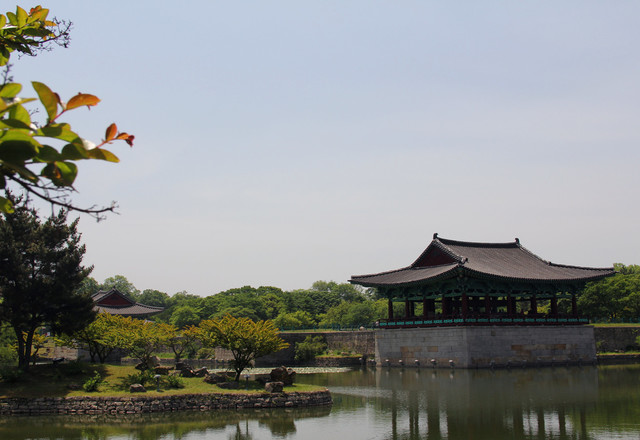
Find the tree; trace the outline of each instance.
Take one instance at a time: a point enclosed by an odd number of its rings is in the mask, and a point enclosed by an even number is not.
[[[166,338],[165,343],[174,352],[174,358],[176,362],[180,361],[184,353],[195,352],[199,334],[200,334],[198,328],[194,326],[190,326],[182,330],[174,325],[159,323],[158,325],[162,330]]]
[[[127,351],[129,355],[139,360],[142,365],[150,366],[150,360],[154,353],[158,351],[162,345],[166,343],[169,336],[162,325],[147,321],[125,317],[123,325],[119,330],[121,334],[121,343],[120,347]]]
[[[131,299],[137,301],[141,292],[123,275],[116,275],[111,277],[106,278],[100,286],[100,290],[104,290],[106,291],[114,288]]]
[[[299,310],[292,313],[283,313],[277,316],[273,321],[275,326],[281,329],[285,329],[289,330],[294,329],[300,329],[311,328],[315,326],[316,322],[310,314],[305,311]]]
[[[239,381],[242,371],[249,366],[255,359],[288,347],[288,343],[284,342],[278,335],[278,330],[271,321],[261,321],[255,322],[248,318],[237,318],[227,315],[222,318],[202,321],[199,326],[201,343],[206,347],[220,347],[231,351],[234,358],[233,367],[236,374],[234,380]]]
[[[0,306],[0,319],[10,324],[15,332],[18,344],[19,367],[27,371],[31,355],[34,333],[38,327],[47,325],[56,333],[73,332],[82,328],[95,318],[92,298],[76,292],[93,268],[80,265],[86,249],[80,242],[80,235],[77,231],[78,219],[67,225],[67,212],[63,209],[43,222],[38,219],[36,211],[17,201],[15,211],[10,214],[4,214],[0,222],[0,291],[2,295]]]
[[[591,318],[604,318],[609,320],[626,319],[637,319],[640,315],[640,266],[634,265],[626,266],[617,262],[614,267],[618,273],[614,276],[605,278],[596,282],[588,283],[583,292],[578,299],[578,307],[582,314]]]
[[[82,329],[72,333],[59,336],[56,342],[60,345],[88,349],[92,363],[96,361],[96,357],[100,363],[104,363],[109,355],[116,349],[124,345],[123,338],[127,336],[120,330],[128,324],[125,318],[119,315],[112,315],[108,313],[100,313],[94,321]]]
[[[166,307],[168,302],[169,298],[168,294],[154,289],[145,289],[139,297],[139,302],[146,305],[161,307]]]
[[[118,163],[118,157],[103,147],[121,139],[132,147],[134,136],[119,131],[115,123],[108,126],[103,140],[97,145],[83,138],[60,118],[66,113],[84,106],[89,108],[98,104],[99,98],[90,94],[79,93],[65,102],[43,82],[31,82],[38,99],[48,118],[42,124],[32,120],[34,109],[24,105],[37,99],[21,98],[22,84],[12,82],[8,74],[8,65],[12,51],[33,55],[40,50],[45,50],[53,40],[67,44],[69,27],[47,19],[49,11],[38,6],[27,12],[18,6],[15,13],[0,14],[0,66],[6,66],[4,79],[0,87],[0,189],[7,189],[7,184],[12,183],[26,193],[63,208],[91,214],[100,219],[107,212],[116,209],[115,202],[106,207],[94,207],[82,208],[73,204],[69,198],[78,172],[78,162],[82,160],[101,160]],[[15,209],[9,197],[0,197],[0,212],[11,213]]]
[[[170,319],[170,323],[180,329],[193,325],[197,325],[201,320],[197,309],[191,306],[186,305],[176,308],[172,314]]]

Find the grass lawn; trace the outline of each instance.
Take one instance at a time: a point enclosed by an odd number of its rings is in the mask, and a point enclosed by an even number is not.
[[[29,372],[23,375],[16,381],[12,382],[0,381],[0,398],[17,397],[37,398],[42,397],[87,396],[157,395],[194,394],[211,393],[262,393],[265,387],[252,380],[247,384],[241,382],[240,389],[234,390],[222,389],[215,385],[205,383],[202,378],[181,378],[185,388],[163,388],[158,392],[154,383],[145,385],[148,391],[144,393],[130,393],[121,389],[117,386],[126,376],[139,373],[133,366],[126,366],[99,364],[75,363],[53,365],[40,365],[32,366]],[[101,375],[104,381],[97,392],[88,393],[82,389],[82,385],[90,378],[94,376],[96,371]],[[302,384],[285,387],[284,392],[303,392],[320,390],[324,387]]]

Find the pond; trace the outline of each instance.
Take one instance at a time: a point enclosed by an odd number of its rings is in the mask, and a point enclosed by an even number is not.
[[[334,401],[333,407],[252,411],[226,411],[211,413],[188,413],[121,417],[117,419],[103,416],[0,418],[0,440],[45,439],[147,440],[260,439],[320,439],[324,440],[401,439],[640,439],[640,365],[614,366],[495,370],[394,369],[377,368],[339,373],[319,373],[299,376],[300,382],[325,385],[331,390]]]

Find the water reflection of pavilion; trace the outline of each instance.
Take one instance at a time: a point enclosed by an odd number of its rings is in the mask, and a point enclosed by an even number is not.
[[[533,438],[557,438],[561,439],[586,438],[586,409],[596,406],[598,381],[596,367],[579,368],[535,369],[492,372],[487,370],[461,370],[453,371],[408,369],[399,374],[387,374],[379,370],[377,377],[377,388],[390,390],[389,401],[384,405],[391,408],[391,429],[390,438],[427,439],[433,440],[467,438],[489,439],[496,438],[528,439]]]

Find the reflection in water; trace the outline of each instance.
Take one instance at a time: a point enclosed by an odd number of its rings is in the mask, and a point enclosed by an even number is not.
[[[117,417],[97,416],[19,418],[0,418],[0,438],[4,440],[44,439],[139,440],[267,439],[271,438],[336,440],[341,439],[426,439],[430,440],[473,439],[598,439],[605,438],[636,439],[640,437],[640,369],[637,365],[616,367],[584,367],[500,370],[369,369],[346,373],[299,376],[300,381],[328,386],[333,391],[334,407],[284,410],[225,411]]]

